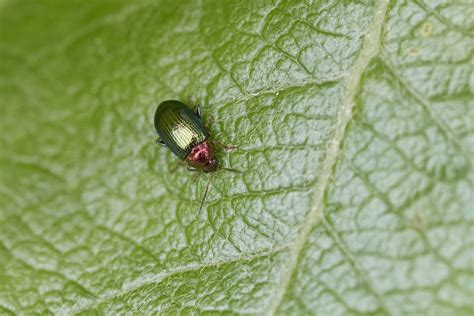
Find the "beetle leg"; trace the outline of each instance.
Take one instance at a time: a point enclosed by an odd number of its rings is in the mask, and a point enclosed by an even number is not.
[[[206,115],[206,120],[205,124],[206,128],[210,129],[209,128],[212,124],[213,126],[214,120],[214,119],[212,115]]]
[[[193,176],[194,181],[197,181],[199,179],[201,172],[199,172],[200,170],[191,166],[187,165],[187,170],[194,173]]]
[[[191,98],[188,98],[187,106],[191,108],[195,108],[195,112],[199,119],[202,119],[202,112],[201,105],[199,104],[195,105]]]
[[[231,152],[237,150],[238,148],[238,146],[232,145],[233,144],[227,145],[217,141],[212,141],[213,144],[216,145],[221,148],[225,151],[227,152]]]
[[[200,171],[199,173],[200,170],[193,168],[189,168],[188,166],[188,170],[192,172],[193,172],[193,179],[194,181],[198,181],[200,177],[201,173]]]
[[[196,114],[199,118],[200,119],[202,120],[202,110],[201,105],[198,104],[196,110]]]
[[[158,139],[157,138],[156,143],[157,145],[166,146],[166,145],[162,140]]]
[[[232,168],[224,167],[220,167],[219,170],[232,172],[240,174],[243,174],[243,172],[239,170]]]
[[[170,172],[173,173],[175,172],[182,163],[182,162],[183,161],[179,160],[170,168]]]

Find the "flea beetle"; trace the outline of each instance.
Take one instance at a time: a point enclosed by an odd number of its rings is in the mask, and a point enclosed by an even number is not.
[[[206,173],[215,171],[218,169],[239,172],[234,169],[219,167],[219,162],[215,156],[213,143],[209,139],[209,134],[203,124],[201,116],[201,108],[199,105],[195,113],[187,106],[180,101],[172,100],[168,100],[161,103],[157,108],[154,119],[154,124],[159,137],[157,144],[168,147],[177,157],[187,162],[189,171],[202,171]],[[199,212],[200,212],[207,194],[212,177],[210,177],[200,206]],[[235,147],[225,147],[233,149]]]

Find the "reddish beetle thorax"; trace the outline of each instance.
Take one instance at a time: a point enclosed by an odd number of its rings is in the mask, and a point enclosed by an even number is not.
[[[201,169],[205,171],[213,171],[217,169],[218,165],[218,160],[214,156],[214,150],[211,144],[206,140],[193,147],[190,153],[186,158],[187,163],[194,168]]]

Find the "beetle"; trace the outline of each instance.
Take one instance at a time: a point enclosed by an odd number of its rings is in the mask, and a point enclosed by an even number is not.
[[[176,156],[188,164],[188,170],[193,171],[202,171],[206,173],[217,171],[219,169],[237,172],[239,171],[229,168],[220,167],[218,159],[215,157],[214,142],[209,141],[209,134],[202,121],[202,111],[199,104],[195,113],[182,102],[175,100],[168,100],[159,104],[156,110],[154,118],[154,126],[160,138],[155,143],[169,148]],[[201,212],[209,187],[212,177],[211,175],[206,186],[205,192],[200,205],[199,212]],[[225,148],[236,149],[232,146],[227,147],[223,145]],[[222,144],[215,142],[217,144],[222,145]]]

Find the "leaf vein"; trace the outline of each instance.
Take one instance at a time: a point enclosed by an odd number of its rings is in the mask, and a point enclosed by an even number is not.
[[[308,214],[306,218],[305,224],[295,242],[288,260],[288,268],[286,274],[282,276],[281,284],[269,306],[268,311],[268,315],[274,315],[281,304],[286,293],[293,275],[297,267],[299,257],[310,234],[313,228],[323,216],[322,210],[325,191],[328,184],[338,157],[342,141],[345,135],[346,126],[347,126],[352,117],[352,110],[354,106],[354,99],[357,92],[359,82],[362,75],[372,59],[378,54],[381,45],[380,38],[382,28],[389,2],[388,0],[380,0],[377,4],[371,25],[365,37],[361,51],[355,62],[349,75],[345,78],[346,93],[343,105],[340,111],[334,135],[328,145],[327,154],[322,167],[320,178],[315,187],[313,201],[314,205]]]

